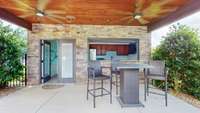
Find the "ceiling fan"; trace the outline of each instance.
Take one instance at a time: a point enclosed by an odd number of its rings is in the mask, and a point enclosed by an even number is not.
[[[12,9],[10,10],[15,10],[19,11],[24,12],[24,14],[19,16],[19,17],[23,18],[32,17],[32,16],[36,18],[37,21],[41,22],[42,20],[41,16],[42,17],[48,18],[51,21],[58,23],[63,23],[63,19],[65,21],[67,19],[66,16],[62,16],[66,14],[65,10],[56,10],[46,9],[47,6],[50,1],[51,0],[37,0],[36,7],[33,7],[29,5],[31,4],[29,0],[11,0],[17,5],[15,6],[19,6],[15,8],[11,7],[6,7],[0,6],[0,7],[5,8]]]
[[[129,25],[136,21],[140,23],[141,25],[145,25],[151,22],[150,21],[150,20],[157,17],[161,17],[163,16],[162,14],[169,12],[175,11],[177,8],[178,7],[170,8],[172,7],[166,8],[162,7],[168,4],[169,3],[174,1],[172,0],[161,0],[153,1],[149,1],[148,5],[146,7],[145,5],[148,1],[146,0],[136,0],[136,2],[134,6],[134,11],[132,12],[127,11],[111,10],[113,14],[119,15],[123,15],[124,17],[123,16],[120,20],[114,21],[114,23],[116,22],[117,23],[126,21],[128,25]]]

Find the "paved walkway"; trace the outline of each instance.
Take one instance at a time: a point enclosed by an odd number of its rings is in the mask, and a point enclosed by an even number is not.
[[[156,95],[150,95],[148,98],[147,102],[144,102],[143,95],[143,88],[141,87],[140,93],[140,97],[142,102],[145,106],[144,108],[140,107],[141,108],[121,108],[117,100],[115,94],[113,97],[113,104],[109,104],[109,96],[105,96],[103,97],[97,98],[97,102],[95,110],[93,107],[92,100],[91,96],[87,102],[86,97],[86,85],[76,84],[69,84],[57,89],[44,89],[40,86],[30,87],[25,88],[14,93],[4,97],[0,99],[0,113],[200,113],[200,109],[194,107],[186,103],[181,100],[169,95],[169,106],[165,107],[164,101],[164,97],[163,97]]]

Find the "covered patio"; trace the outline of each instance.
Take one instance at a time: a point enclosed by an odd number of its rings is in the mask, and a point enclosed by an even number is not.
[[[138,57],[134,58],[130,58],[126,48],[119,53],[120,48],[118,49],[116,54],[119,56],[126,53],[125,59],[140,60],[149,60],[151,55],[151,31],[152,31],[198,11],[200,2],[195,0],[158,0],[154,1],[138,0],[120,0],[116,1],[110,0],[93,0],[95,1],[79,0],[74,1],[66,0],[60,0],[56,1],[50,0],[7,0],[5,1],[0,1],[0,18],[4,19],[29,30],[28,35],[28,71],[27,80],[29,85],[39,85],[53,76],[48,73],[48,76],[43,75],[41,65],[43,65],[42,53],[43,51],[41,46],[46,41],[56,40],[60,42],[73,42],[74,49],[72,66],[73,72],[71,74],[73,81],[80,82],[84,82],[86,79],[88,62],[90,61],[89,54],[90,54],[89,39],[101,39],[105,42],[111,39],[117,39],[121,40],[128,39],[134,39],[138,40],[138,51],[136,52]],[[57,69],[54,75],[62,75],[58,71],[62,70]],[[62,64],[57,61],[58,68]],[[59,60],[59,48],[57,54]],[[99,51],[105,51],[103,48]]]
[[[169,105],[167,108],[164,104],[164,97],[163,97],[156,95],[151,95],[148,97],[148,101],[145,102],[144,99],[143,94],[143,90],[141,90],[140,94],[140,98],[145,107],[125,108],[121,108],[121,107],[116,98],[115,92],[113,89],[113,104],[109,104],[109,96],[105,96],[98,98],[97,99],[97,107],[94,109],[92,106],[92,98],[91,96],[87,102],[86,97],[86,85],[80,84],[68,84],[60,88],[54,89],[43,89],[42,86],[27,87],[10,95],[0,99],[0,109],[1,113],[70,113],[125,113],[199,113],[200,111],[200,110],[185,102],[171,95],[169,95]],[[143,89],[143,87],[141,84],[141,89]],[[158,92],[158,90],[154,91]]]
[[[136,78],[139,86],[137,93],[141,102],[145,106],[141,107],[122,108],[116,98],[116,88],[111,89],[113,96],[113,101],[111,105],[109,102],[109,96],[102,96],[96,100],[97,107],[94,110],[92,106],[93,99],[86,100],[86,84],[88,77],[88,65],[92,60],[99,61],[102,67],[104,66],[111,65],[112,55],[122,60],[133,61],[147,61],[151,59],[151,32],[166,25],[200,10],[200,1],[194,0],[109,0],[0,0],[0,18],[26,28],[28,32],[27,75],[27,87],[0,99],[0,112],[5,113],[65,113],[69,112],[80,113],[123,113],[121,112],[131,113],[199,113],[199,109],[169,94],[167,108],[165,105],[164,97],[156,95],[151,95],[147,96],[147,101],[144,101],[144,91],[143,76]],[[95,50],[95,57],[91,60],[91,50]],[[59,87],[52,88],[45,87],[49,84]],[[152,89],[156,92],[163,92],[158,89]],[[105,88],[109,88],[109,84],[105,84]],[[131,45],[133,51],[130,52]],[[138,67],[137,72],[141,71]]]

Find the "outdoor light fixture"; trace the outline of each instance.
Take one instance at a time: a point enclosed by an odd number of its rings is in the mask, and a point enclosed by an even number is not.
[[[67,23],[70,23],[76,19],[76,17],[71,15],[67,15],[66,17]]]
[[[134,19],[140,19],[142,16],[142,14],[140,13],[136,13],[133,15]]]
[[[45,15],[44,12],[38,10],[36,13],[37,16],[42,17]]]

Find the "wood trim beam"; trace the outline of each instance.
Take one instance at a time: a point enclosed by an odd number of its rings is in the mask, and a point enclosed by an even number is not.
[[[28,29],[31,30],[32,30],[32,24],[28,22],[23,19],[18,17],[6,10],[2,8],[0,8],[0,18],[4,20],[8,21],[15,24]]]
[[[190,0],[187,4],[180,8],[176,11],[171,13],[167,16],[161,19],[160,20],[155,22],[148,25],[148,31],[150,32],[166,25],[176,21],[177,20],[182,19],[182,18],[190,15],[198,11],[200,11],[200,0]]]

